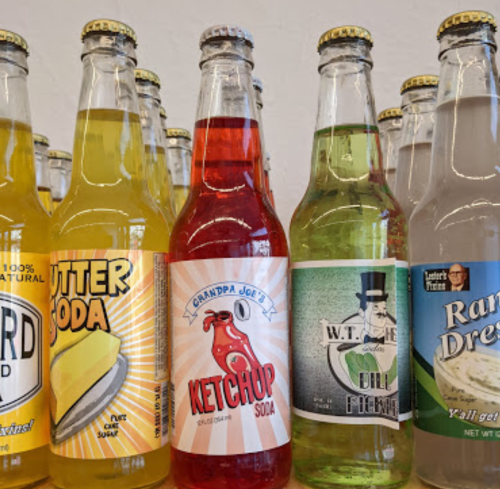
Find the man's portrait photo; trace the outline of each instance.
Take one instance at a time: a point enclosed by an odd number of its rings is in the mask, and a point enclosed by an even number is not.
[[[446,291],[466,291],[470,290],[469,279],[469,269],[463,267],[460,263],[455,263],[449,268],[448,273],[446,285]]]

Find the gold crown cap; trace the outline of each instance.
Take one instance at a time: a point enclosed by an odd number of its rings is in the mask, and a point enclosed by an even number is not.
[[[34,133],[33,135],[33,139],[35,143],[41,144],[47,146],[47,147],[50,146],[50,143],[48,138],[42,134]]]
[[[180,128],[168,128],[165,133],[167,138],[183,137],[189,140],[191,140],[191,134],[188,130]]]
[[[59,150],[50,150],[49,153],[49,158],[52,159],[60,159],[65,160],[72,161],[72,155],[69,153],[65,151]]]
[[[417,88],[430,87],[437,87],[439,82],[439,77],[435,75],[418,75],[420,76],[415,76],[408,79],[402,84],[400,91],[401,95],[409,90]]]
[[[327,43],[334,41],[350,39],[358,39],[366,41],[373,47],[373,39],[370,32],[366,29],[358,26],[341,26],[329,30],[322,35],[319,40],[318,45],[318,51]]]
[[[400,118],[404,115],[402,111],[399,107],[394,107],[396,108],[391,108],[384,110],[378,114],[378,122],[391,119]]]
[[[161,88],[161,84],[160,79],[155,73],[149,70],[141,69],[136,69],[135,68],[134,73],[135,80],[139,80],[148,81],[155,85],[159,88]]]
[[[202,34],[199,42],[200,48],[207,42],[212,39],[219,38],[240,39],[246,41],[253,49],[254,45],[253,35],[248,31],[236,25],[231,25],[223,24],[211,27],[205,30]]]
[[[0,29],[0,43],[3,42],[13,44],[23,50],[27,54],[25,55],[29,55],[29,48],[27,43],[25,39],[21,36],[11,31]]]
[[[162,106],[160,106],[159,109],[159,113],[161,118],[166,119],[167,119],[167,114],[165,108]]]
[[[472,24],[490,24],[494,32],[497,30],[497,24],[493,15],[485,11],[464,11],[448,17],[440,24],[437,34],[438,41],[446,31],[452,28],[463,25]]]
[[[131,27],[124,23],[118,21],[107,19],[99,19],[88,22],[82,30],[81,36],[82,42],[86,36],[95,33],[101,33],[120,34],[126,37],[132,41],[135,47],[137,47],[137,37],[135,31]]]

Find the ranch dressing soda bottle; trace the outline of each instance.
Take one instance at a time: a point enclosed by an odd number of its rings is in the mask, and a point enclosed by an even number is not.
[[[27,81],[28,67],[27,61],[28,47],[25,40],[17,34],[0,29],[0,152],[0,290],[0,485],[1,489],[31,486],[48,476],[49,438],[49,313],[47,300],[49,292],[49,232],[50,219],[37,194],[37,188]]]
[[[168,425],[169,421],[167,271],[169,236],[164,218],[149,192],[145,173],[144,150],[137,92],[134,81],[136,35],[128,25],[111,20],[97,20],[85,24],[83,31],[83,75],[74,142],[73,176],[68,194],[52,216],[50,301],[51,321],[50,341],[51,419],[51,472],[55,485],[60,488],[127,489],[150,487],[165,479],[169,469]]]
[[[53,202],[50,183],[49,168],[48,149],[50,144],[48,138],[43,135],[34,133],[33,136],[35,153],[36,171],[37,185],[39,198],[49,214],[52,214],[53,210]]]
[[[438,81],[438,77],[431,75],[423,75],[410,78],[403,83],[401,90],[403,115],[395,190],[395,195],[408,220],[414,209],[426,191],[429,179],[432,140],[435,118],[435,110]]]
[[[393,193],[395,188],[398,159],[398,154],[401,136],[402,118],[403,114],[400,108],[391,108],[383,111],[378,115],[378,125],[380,133],[380,142],[383,158],[383,165],[386,181]]]
[[[72,157],[71,154],[65,151],[57,150],[49,150],[49,172],[51,188],[53,199],[54,210],[58,207],[66,195],[68,191],[71,178]]]
[[[253,40],[250,33],[237,26],[219,25],[206,30],[200,38],[202,75],[194,137],[190,195],[174,227],[171,239],[172,355],[172,408],[173,416],[172,461],[175,482],[180,488],[217,489],[224,487],[255,489],[279,489],[287,483],[291,469],[289,362],[288,283],[288,251],[285,233],[266,195],[263,179],[261,147],[252,79],[253,57]]]
[[[406,261],[406,221],[384,180],[371,83],[371,34],[361,27],[347,26],[333,29],[320,38],[320,93],[309,186],[293,217],[290,229],[293,295],[293,439],[295,473],[299,480],[312,487],[397,487],[409,480],[412,456],[408,298],[408,265]]]
[[[416,471],[424,481],[442,488],[487,489],[500,487],[500,343],[498,339],[500,324],[500,118],[499,84],[495,58],[497,47],[494,36],[497,27],[494,17],[486,12],[472,11],[453,15],[442,23],[438,32],[441,68],[437,100],[436,122],[432,146],[431,173],[428,190],[412,215],[410,227],[414,339]]]

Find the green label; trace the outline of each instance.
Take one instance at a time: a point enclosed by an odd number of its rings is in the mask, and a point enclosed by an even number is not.
[[[379,260],[343,260],[302,262],[293,264],[293,313],[294,411],[297,415],[317,421],[348,424],[378,424],[399,430],[399,422],[411,418],[409,313],[408,306],[408,264],[394,259]]]

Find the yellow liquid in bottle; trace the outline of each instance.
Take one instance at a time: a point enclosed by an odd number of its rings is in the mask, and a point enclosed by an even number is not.
[[[51,195],[51,191],[49,188],[45,187],[38,187],[38,193],[40,200],[42,203],[44,207],[50,215],[52,214],[54,209],[53,207],[53,203]]]
[[[53,209],[53,211],[55,211],[62,201],[62,199],[54,199],[56,198],[52,199]]]
[[[189,187],[187,187],[180,185],[174,185],[174,191],[175,203],[177,215],[180,213],[186,201],[189,194]]]
[[[144,250],[168,253],[169,238],[163,217],[150,197],[143,174],[138,174],[137,161],[143,158],[143,152],[140,120],[137,114],[111,109],[92,109],[78,112],[74,153],[74,174],[81,165],[85,178],[77,174],[73,175],[68,196],[57,209],[53,218],[52,237],[52,250],[104,249],[129,250]],[[104,459],[75,459],[52,454],[51,472],[55,485],[67,489],[124,489],[153,487],[167,476],[170,468],[170,448],[168,444],[160,449],[129,457]],[[82,139],[86,141],[83,149]]]
[[[8,155],[8,160],[1,163],[7,167],[19,169],[14,176],[15,184],[3,185],[6,175],[1,175],[0,194],[0,244],[2,252],[26,252],[44,254],[49,254],[48,234],[50,219],[41,207],[35,192],[24,191],[29,185],[29,172],[33,172],[32,178],[34,183],[34,170],[32,132],[28,125],[10,120],[0,118],[0,159]],[[0,450],[0,488],[9,489],[24,487],[48,477],[48,466],[49,446],[44,446],[32,450],[6,455],[2,455]],[[6,444],[0,441],[0,447]]]

